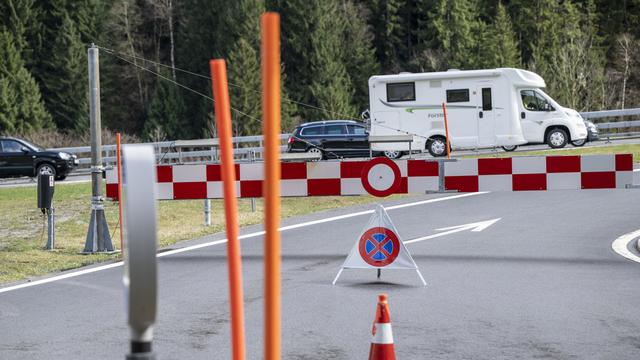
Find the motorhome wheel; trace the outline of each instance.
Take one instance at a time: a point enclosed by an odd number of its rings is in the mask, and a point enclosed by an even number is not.
[[[555,128],[548,132],[547,137],[547,144],[552,148],[562,148],[566,146],[568,142],[568,137],[566,131],[560,128]]]

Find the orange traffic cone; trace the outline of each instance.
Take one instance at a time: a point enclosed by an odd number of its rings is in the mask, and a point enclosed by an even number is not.
[[[372,340],[369,357],[369,360],[396,360],[393,341],[392,328],[391,330],[390,316],[386,294],[380,294],[376,310],[376,314],[372,330]]]

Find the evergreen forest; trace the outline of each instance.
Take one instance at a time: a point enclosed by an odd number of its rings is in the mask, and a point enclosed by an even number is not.
[[[261,103],[259,15],[267,10],[281,13],[282,29],[283,131],[290,131],[298,122],[328,119],[357,119],[368,106],[367,78],[375,74],[511,67],[533,70],[546,80],[548,93],[562,105],[581,111],[640,107],[640,0],[231,0],[4,0],[0,1],[0,133],[12,134],[46,130],[82,135],[89,130],[87,48],[93,43],[100,47],[102,126],[150,140],[201,138],[215,136],[208,59],[227,59],[234,130],[237,136],[261,134]]]

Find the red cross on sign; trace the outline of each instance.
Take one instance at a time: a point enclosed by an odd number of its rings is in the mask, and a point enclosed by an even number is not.
[[[369,265],[377,267],[384,267],[394,262],[400,251],[400,245],[398,237],[392,230],[384,227],[374,227],[364,232],[359,241],[359,252],[362,259]]]

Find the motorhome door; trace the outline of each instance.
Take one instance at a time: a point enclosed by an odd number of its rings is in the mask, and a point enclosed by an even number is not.
[[[495,113],[493,103],[493,88],[492,84],[487,84],[477,85],[476,92],[476,97],[479,102],[477,109],[478,139],[478,147],[490,147],[495,146],[496,142],[495,129]]]

